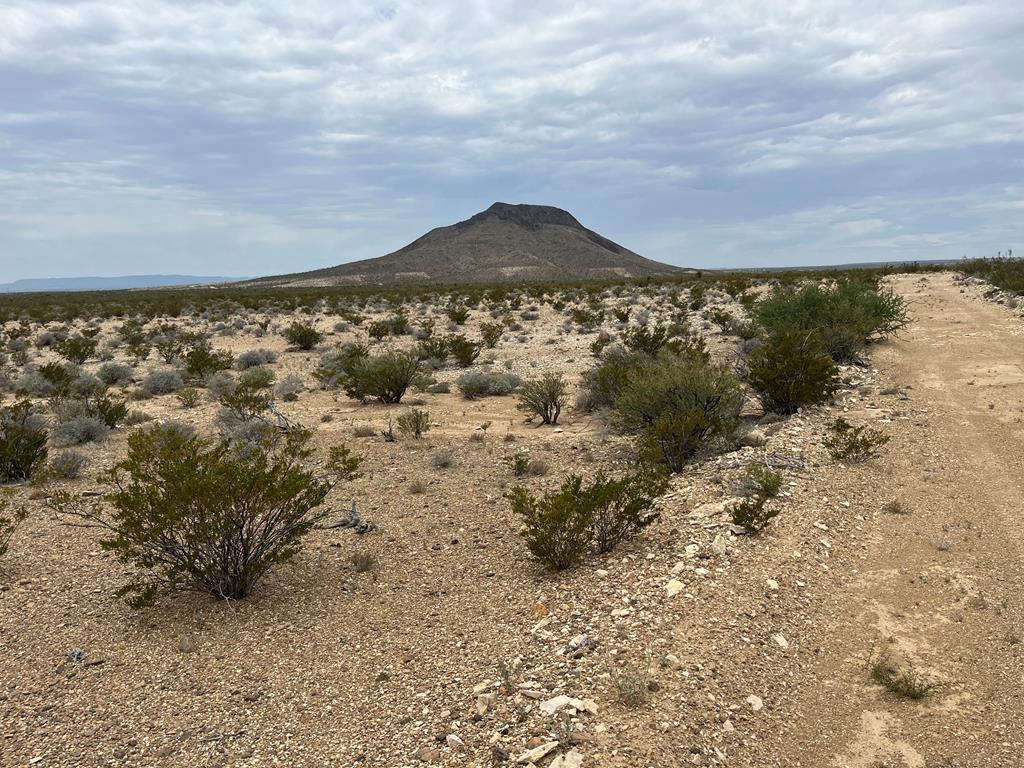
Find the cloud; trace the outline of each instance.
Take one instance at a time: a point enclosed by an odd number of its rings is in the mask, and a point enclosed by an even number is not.
[[[1012,246],[1022,233],[1013,215],[1024,158],[1024,82],[1014,43],[1024,31],[1024,17],[1003,0],[834,0],[781,4],[736,0],[712,4],[695,0],[607,0],[590,4],[454,0],[442,3],[288,3],[52,2],[15,0],[0,7],[0,89],[0,279],[60,273],[88,254],[90,272],[163,271],[290,271],[385,253],[433,226],[464,217],[499,199],[560,204],[600,231],[654,258],[701,266],[890,258],[894,248],[910,259],[981,253]]]

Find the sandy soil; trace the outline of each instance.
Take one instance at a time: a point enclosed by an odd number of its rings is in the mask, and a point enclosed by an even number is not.
[[[557,429],[526,426],[510,397],[468,402],[453,394],[421,398],[438,423],[424,441],[351,438],[354,424],[381,426],[402,407],[360,406],[323,392],[304,393],[289,413],[317,425],[321,447],[344,440],[369,458],[370,473],[331,498],[340,514],[354,499],[379,529],[362,537],[343,529],[316,533],[300,557],[275,571],[251,598],[230,604],[199,596],[174,596],[144,611],[131,611],[111,596],[122,575],[91,532],[67,529],[41,510],[18,533],[0,571],[0,766],[267,766],[486,766],[505,759],[559,768],[578,766],[1024,766],[1021,539],[1018,531],[1024,463],[1021,452],[1024,322],[947,275],[896,277],[892,285],[910,300],[914,323],[899,340],[872,348],[874,368],[843,371],[849,385],[834,406],[763,427],[767,443],[721,455],[676,477],[662,504],[662,520],[638,540],[569,572],[549,577],[528,560],[502,493],[515,482],[502,460],[514,450],[528,450],[551,466],[549,475],[521,481],[535,490],[555,486],[567,472],[627,468],[629,447],[588,414],[569,412]],[[731,535],[725,505],[745,465],[765,459],[784,470],[782,513],[760,537]],[[495,354],[522,375],[555,366],[574,378],[589,365],[588,337],[544,332],[528,345],[503,340]],[[893,440],[876,460],[850,467],[832,462],[821,444],[827,422],[839,414],[884,430]],[[870,683],[865,659],[881,648],[948,685],[921,704],[901,700]],[[283,352],[278,372],[311,371],[315,355]],[[92,452],[95,471],[124,448],[121,435]],[[155,416],[184,416],[171,397],[141,404]],[[623,703],[618,690],[636,679],[648,690],[637,705]],[[378,567],[362,574],[349,563],[353,551],[374,554]],[[441,447],[455,450],[457,466],[437,470],[430,458]],[[224,342],[238,351],[279,341],[235,338]],[[885,514],[881,507],[897,498],[908,514]],[[87,655],[75,664],[64,655],[77,646]],[[210,404],[187,418],[210,420]],[[412,480],[426,482],[426,493],[411,493]],[[481,442],[478,425],[492,422]]]

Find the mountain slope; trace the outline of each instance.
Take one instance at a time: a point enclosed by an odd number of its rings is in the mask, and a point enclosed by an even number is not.
[[[406,246],[388,255],[309,272],[257,279],[249,284],[301,286],[352,284],[506,282],[510,281],[594,279],[672,274],[686,270],[646,259],[587,228],[566,211],[550,206],[506,204],[500,202],[466,220],[432,230]]]

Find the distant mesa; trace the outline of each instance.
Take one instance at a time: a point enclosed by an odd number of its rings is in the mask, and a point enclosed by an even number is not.
[[[433,229],[406,246],[387,255],[308,272],[256,279],[246,284],[252,285],[300,287],[381,284],[518,282],[523,281],[610,279],[679,274],[693,271],[649,260],[585,227],[567,211],[549,206],[497,202],[487,209],[453,225]]]

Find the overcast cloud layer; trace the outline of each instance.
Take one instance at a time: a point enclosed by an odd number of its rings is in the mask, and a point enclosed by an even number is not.
[[[1024,11],[1012,0],[969,2],[930,0],[689,1],[597,0],[588,3],[483,1],[222,3],[104,2],[14,2],[0,6],[0,278],[163,272],[256,275],[319,267],[390,252],[430,228],[464,218],[498,200],[563,206],[594,229],[651,258],[694,267],[805,264],[986,254],[1021,244],[1024,227]]]

